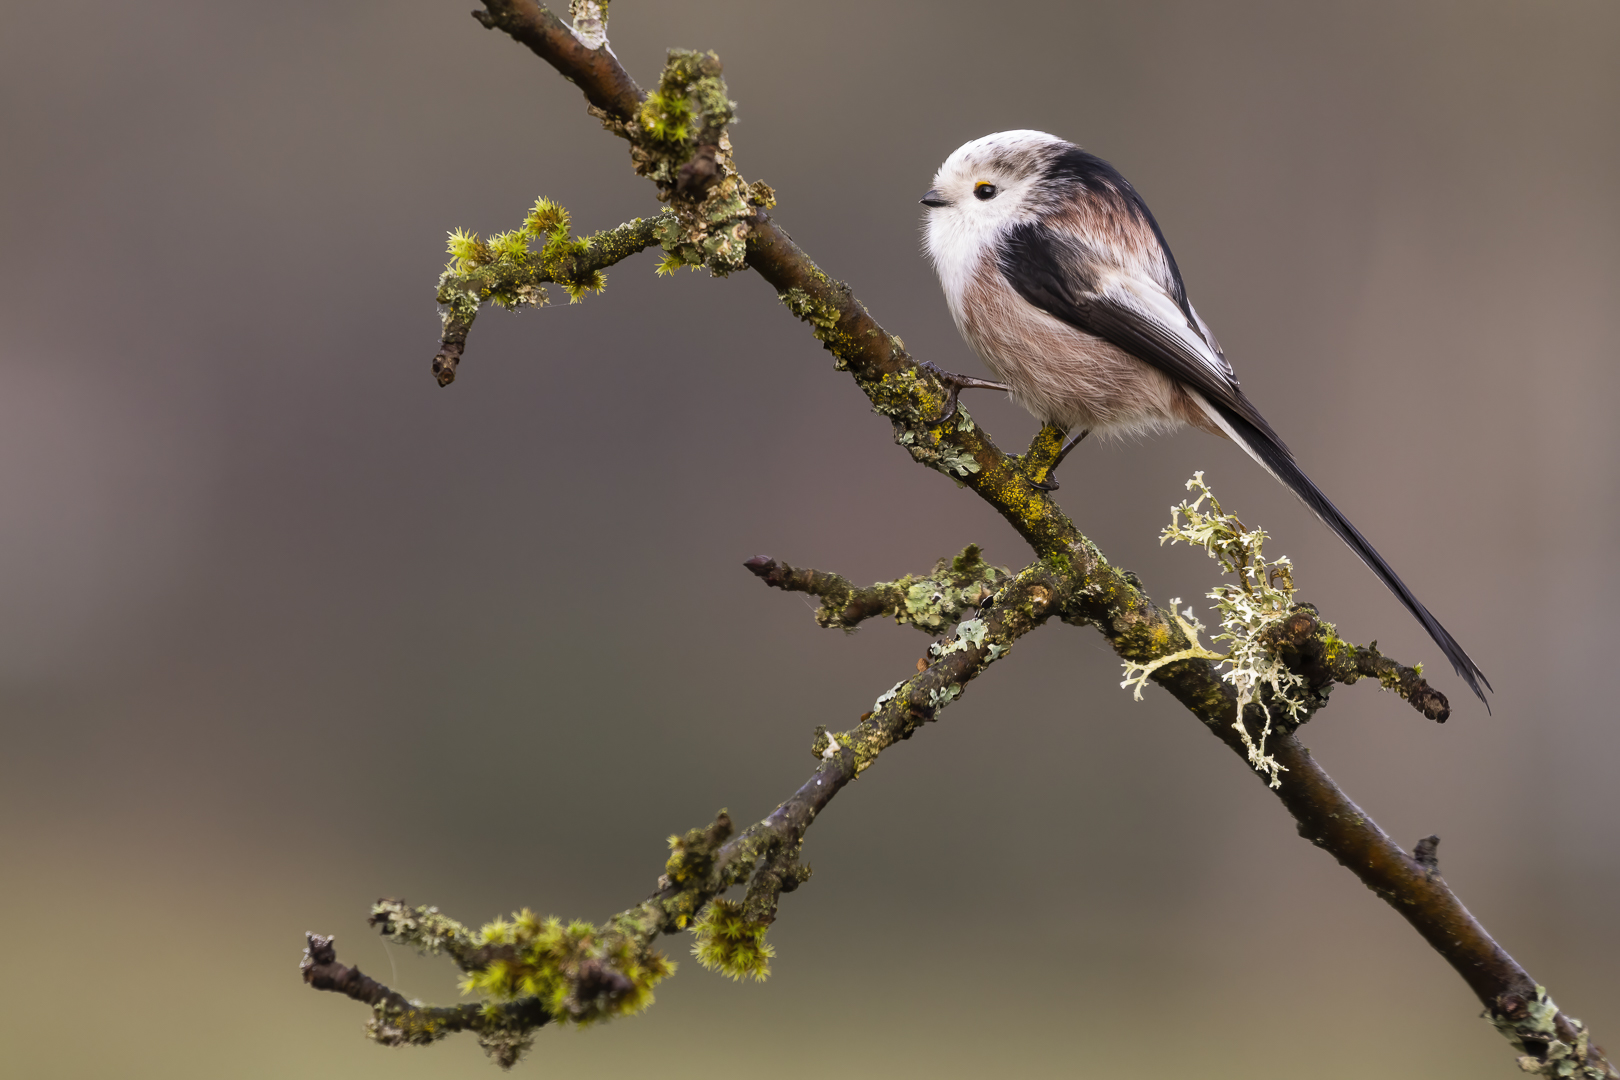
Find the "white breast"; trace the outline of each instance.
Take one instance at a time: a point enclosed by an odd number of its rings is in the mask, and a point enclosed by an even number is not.
[[[1014,399],[1039,419],[1069,430],[1087,429],[1102,437],[1172,430],[1192,421],[1203,427],[1204,414],[1172,379],[1103,339],[1074,328],[1027,303],[1007,282],[995,260],[995,237],[956,214],[930,214],[927,244],[957,329],[997,376],[1011,386]]]

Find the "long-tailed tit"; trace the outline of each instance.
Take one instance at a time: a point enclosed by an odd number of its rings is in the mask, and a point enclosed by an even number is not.
[[[926,242],[958,330],[1006,385],[943,374],[954,390],[977,384],[1005,389],[1038,419],[1071,434],[1057,460],[1088,434],[1166,432],[1187,424],[1230,439],[1301,499],[1388,587],[1428,632],[1465,682],[1483,700],[1487,679],[1453,637],[1425,608],[1366,539],[1300,469],[1286,446],[1243,392],[1217,340],[1189,302],[1177,264],[1154,217],[1134,188],[1109,163],[1049,134],[1019,129],[965,143],[946,160],[921,203],[928,207]]]

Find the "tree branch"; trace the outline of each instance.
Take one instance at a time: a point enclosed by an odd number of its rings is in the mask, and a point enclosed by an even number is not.
[[[576,301],[585,291],[601,289],[603,270],[657,243],[660,231],[668,226],[673,216],[667,211],[648,219],[638,218],[580,241],[567,241],[567,214],[556,207],[561,228],[539,253],[528,250],[529,233],[538,236],[554,231],[551,225],[502,235],[513,239],[502,252],[468,237],[468,255],[451,264],[439,281],[437,300],[445,308],[440,348],[431,370],[441,387],[453,382],[466,340],[482,302],[491,301],[510,307],[545,304],[548,300],[541,286],[548,283],[562,284]]]
[[[1182,628],[1154,605],[1134,577],[1113,567],[1036,483],[1048,474],[1062,433],[1044,427],[1024,455],[1007,456],[976,426],[964,408],[939,424],[950,391],[869,314],[847,286],[828,277],[770,217],[773,196],[764,184],[744,185],[733,164],[726,127],[731,114],[717,57],[674,51],[653,95],[643,93],[614,57],[605,37],[605,4],[590,3],[592,23],[578,34],[532,0],[486,0],[478,21],[507,32],[579,86],[606,127],[630,141],[635,170],[654,180],[674,215],[657,236],[668,257],[725,275],[745,265],[759,273],[851,375],[914,459],[963,483],[996,509],[1033,548],[1039,561],[997,586],[988,607],[929,650],[935,660],[882,696],[854,729],[835,735],[820,731],[814,749],[822,761],[810,779],[763,821],[733,838],[728,815],[679,839],[656,893],[641,905],[613,918],[606,931],[579,930],[577,940],[623,943],[619,972],[648,959],[647,941],[691,924],[726,888],[750,879],[749,896],[735,918],[739,936],[760,944],[780,894],[804,879],[797,855],[806,830],[833,795],[888,747],[931,720],[1018,637],[1051,618],[1097,626],[1122,659],[1144,664],[1188,649]],[[1287,724],[1273,734],[1272,753],[1288,775],[1276,792],[1308,840],[1330,853],[1395,909],[1464,977],[1496,1027],[1522,1051],[1521,1068],[1544,1075],[1620,1078],[1578,1022],[1563,1015],[1518,963],[1496,944],[1440,878],[1431,847],[1417,857],[1403,852],[1321,770]],[[1276,642],[1277,654],[1318,691],[1318,709],[1332,683],[1373,676],[1437,721],[1450,709],[1417,671],[1336,639],[1308,606],[1300,606]],[[823,597],[818,622],[848,627],[876,614],[910,617],[896,581],[858,590],[845,579],[765,561],[749,566],[770,584]],[[1237,726],[1236,694],[1205,658],[1191,657],[1160,665],[1151,676],[1229,747],[1247,758],[1249,741]],[[530,967],[557,982],[555,1000],[612,1015],[613,1002],[630,996],[602,975],[601,959],[564,964],[547,952]],[[479,976],[523,961],[540,931],[491,930],[492,951],[456,956]],[[321,978],[380,1009],[399,1009],[386,989],[338,965],[332,955]]]
[[[566,24],[546,8],[530,0],[487,0],[484,10],[471,13],[485,28],[500,29],[554,67],[566,78],[580,86],[591,104],[615,119],[626,121],[633,119],[645,94],[620,64],[606,43],[605,30],[599,45],[592,45],[583,40]],[[605,4],[602,18],[605,25]]]
[[[1430,686],[1422,677],[1421,667],[1406,667],[1382,655],[1375,642],[1365,648],[1340,639],[1331,627],[1321,620],[1314,605],[1301,603],[1271,642],[1290,669],[1305,676],[1314,688],[1321,690],[1336,682],[1350,685],[1363,677],[1375,678],[1384,689],[1397,693],[1428,719],[1443,723],[1450,717],[1449,703],[1444,695]]]
[[[308,933],[305,953],[300,968],[305,983],[316,989],[337,992],[373,1007],[375,1016],[366,1025],[367,1036],[386,1046],[428,1045],[458,1031],[474,1031],[486,1052],[504,1067],[510,1067],[532,1043],[532,1032],[550,1021],[550,1017],[534,997],[496,1005],[470,1004],[448,1007],[430,1007],[414,1002],[360,972],[337,961],[333,937]]]
[[[970,545],[953,559],[940,559],[929,576],[909,576],[859,589],[840,575],[813,570],[796,570],[787,564],[761,555],[746,561],[745,566],[768,585],[785,591],[802,592],[821,597],[823,601],[815,616],[818,625],[852,631],[865,619],[883,615],[933,635],[960,621],[964,613],[981,606],[1012,573],[984,562],[978,545]]]
[[[458,1030],[474,1030],[495,1060],[508,1067],[529,1046],[536,1028],[555,1020],[587,1021],[634,1012],[651,1002],[650,987],[671,969],[649,946],[659,936],[697,927],[701,945],[704,910],[732,886],[749,885],[737,915],[758,942],[776,917],[779,898],[810,877],[798,860],[806,830],[839,790],[872,764],[883,749],[910,735],[960,696],[968,683],[1008,652],[1013,642],[1050,616],[1059,588],[1049,569],[1039,562],[1018,575],[1006,577],[979,619],[962,624],[953,643],[932,647],[937,660],[881,696],[856,727],[837,741],[820,729],[812,749],[820,764],[806,781],[763,820],[734,836],[731,818],[723,809],[712,824],[671,840],[672,853],[651,897],[612,918],[602,930],[576,922],[566,932],[583,945],[570,952],[546,936],[552,925],[525,936],[523,926],[538,923],[528,912],[488,925],[477,935],[432,907],[411,908],[400,900],[378,900],[370,921],[392,940],[430,954],[446,952],[469,977],[469,987],[527,991],[496,1007],[432,1007],[413,1002],[337,960],[332,938],[310,933],[302,970],[305,983],[373,1006],[369,1037],[388,1045],[426,1044]],[[722,956],[715,965],[730,975],[759,974],[755,969],[729,970]]]

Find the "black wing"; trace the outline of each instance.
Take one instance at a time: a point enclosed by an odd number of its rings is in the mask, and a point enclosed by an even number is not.
[[[1242,417],[1281,446],[1281,440],[1242,391],[1223,355],[1206,337],[1199,319],[1149,276],[1129,272],[1094,255],[1083,243],[1035,222],[1012,228],[997,250],[1000,269],[1010,284],[1027,302],[1060,320],[1110,342]]]
[[[1261,465],[1286,486],[1374,572],[1431,636],[1463,680],[1483,702],[1488,680],[1458,643],[1418,599],[1371,544],[1298,466],[1292,454],[1241,390],[1222,352],[1189,304],[1180,303],[1149,276],[1132,273],[1093,255],[1082,243],[1035,223],[1013,228],[998,252],[1002,274],[1027,302],[1063,322],[1108,341],[1192,389],[1208,416]]]

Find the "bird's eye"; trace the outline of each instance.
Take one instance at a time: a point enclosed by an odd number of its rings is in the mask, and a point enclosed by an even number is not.
[[[995,197],[998,193],[998,189],[995,185],[985,182],[980,182],[975,185],[974,190],[975,197],[982,201],[986,201]]]

